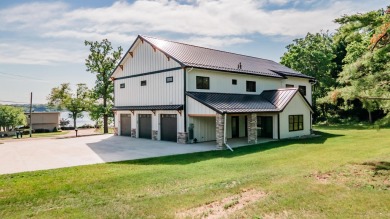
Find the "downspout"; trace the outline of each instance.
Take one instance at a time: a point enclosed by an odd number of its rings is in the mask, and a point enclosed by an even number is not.
[[[233,151],[233,150],[227,143],[227,139],[226,134],[227,130],[226,126],[227,120],[227,114],[228,113],[224,112],[224,144],[229,150]]]

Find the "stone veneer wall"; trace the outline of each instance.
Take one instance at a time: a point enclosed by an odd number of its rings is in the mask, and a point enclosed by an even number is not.
[[[184,132],[178,132],[177,135],[177,143],[182,144],[187,144],[188,140],[188,133]]]
[[[156,130],[152,130],[152,139],[154,140],[158,140],[158,131]]]
[[[257,142],[257,114],[255,113],[253,113],[249,115],[248,120],[248,143],[252,144],[256,144]]]
[[[224,115],[220,114],[217,114],[216,117],[216,137],[217,149],[221,149],[220,150],[224,149],[224,136]]]
[[[131,137],[136,138],[136,129],[131,129]]]

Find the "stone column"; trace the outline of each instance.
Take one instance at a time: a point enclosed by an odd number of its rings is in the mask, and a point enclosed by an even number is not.
[[[156,130],[152,130],[152,139],[154,140],[158,140],[158,131]]]
[[[257,142],[257,114],[255,113],[253,113],[248,116],[248,143],[251,144],[256,144]]]
[[[136,129],[134,128],[132,129],[131,130],[131,137],[136,138]]]
[[[224,115],[222,114],[217,114],[216,117],[216,137],[217,149],[221,150],[224,149]]]

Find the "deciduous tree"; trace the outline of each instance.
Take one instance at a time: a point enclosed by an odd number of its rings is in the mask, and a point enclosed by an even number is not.
[[[26,117],[24,113],[22,108],[12,106],[0,105],[0,127],[4,130],[8,130],[13,129],[17,126],[27,125],[26,124]]]
[[[92,96],[95,102],[90,112],[92,119],[97,120],[103,116],[104,133],[108,133],[108,118],[112,116],[113,94],[113,84],[111,80],[110,82],[110,77],[115,67],[121,58],[122,48],[119,46],[117,50],[113,50],[111,43],[106,38],[100,42],[85,41],[85,45],[90,47],[90,53],[85,63],[88,71],[96,74],[96,79],[95,86],[93,89]]]
[[[87,111],[89,107],[90,103],[90,92],[88,88],[85,84],[77,84],[77,88],[75,93],[73,93],[70,87],[70,83],[65,83],[57,87],[53,88],[50,94],[47,98],[48,100],[48,104],[50,107],[54,107],[58,109],[65,109],[70,111],[69,117],[73,119],[74,127],[76,129],[76,118],[83,118],[82,112]]]

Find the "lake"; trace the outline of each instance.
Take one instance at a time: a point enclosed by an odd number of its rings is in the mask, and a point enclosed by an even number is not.
[[[91,120],[91,119],[88,112],[83,112],[83,118],[77,118],[76,121],[77,127],[79,127],[87,124],[90,125],[94,126],[95,124],[95,122]],[[60,112],[60,119],[66,119],[70,121],[69,126],[73,126],[73,119],[68,117],[70,112],[66,111],[63,112]]]

